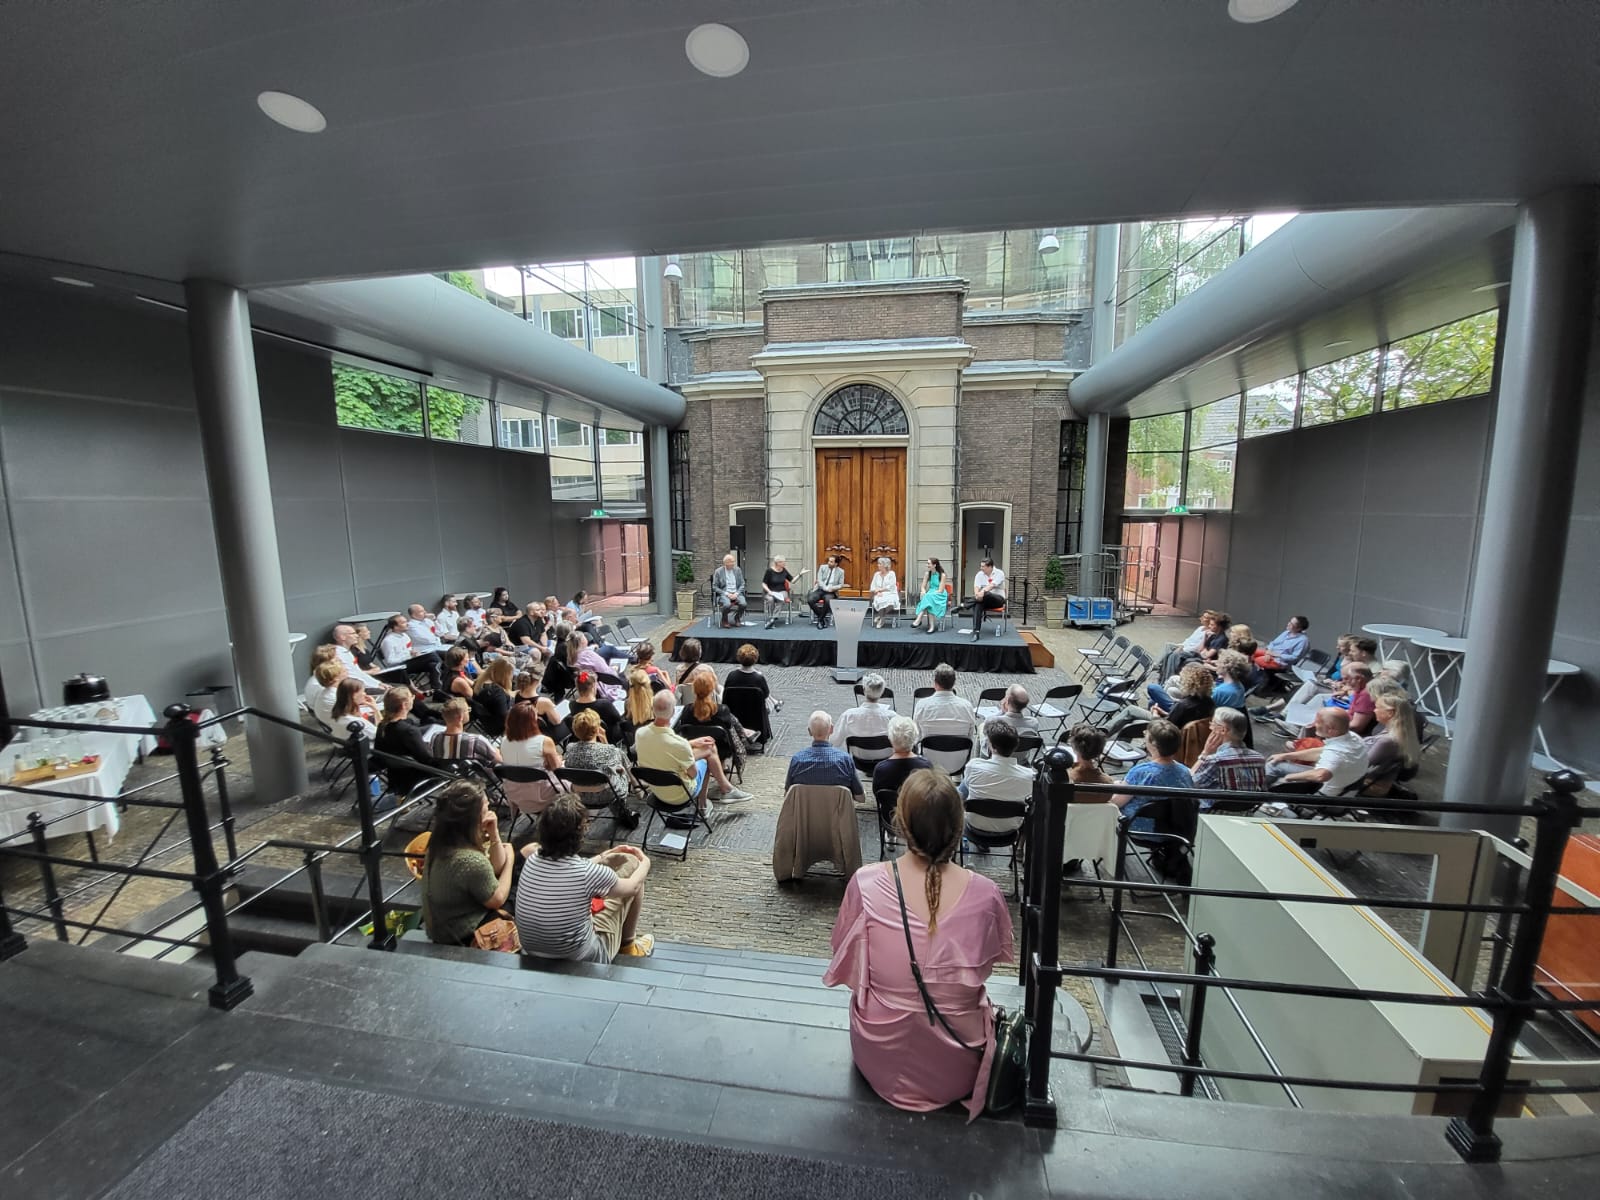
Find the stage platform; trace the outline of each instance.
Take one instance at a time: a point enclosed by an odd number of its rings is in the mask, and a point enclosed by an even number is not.
[[[734,663],[738,647],[748,642],[756,646],[765,665],[826,667],[859,665],[863,669],[897,669],[930,670],[945,661],[960,671],[979,671],[1012,674],[1032,674],[1037,666],[1053,666],[1053,659],[1031,634],[1020,634],[1013,628],[999,637],[987,622],[982,639],[974,640],[970,633],[970,622],[933,635],[904,623],[897,629],[874,629],[867,625],[862,628],[858,664],[838,664],[835,629],[817,630],[807,619],[763,629],[764,620],[749,621],[739,629],[722,629],[701,617],[671,634],[663,647],[676,659],[678,641],[692,636],[701,642],[704,662]]]

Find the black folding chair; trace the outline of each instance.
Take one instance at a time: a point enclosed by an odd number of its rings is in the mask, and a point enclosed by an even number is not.
[[[920,744],[920,752],[934,766],[944,771],[953,780],[959,779],[971,757],[974,747],[972,738],[950,734],[925,735]]]
[[[609,775],[601,771],[563,766],[554,772],[555,776],[566,785],[581,801],[592,819],[602,815],[612,817],[614,824],[613,834],[621,833],[622,828],[613,811],[613,806],[618,800]]]
[[[925,686],[914,689],[913,696],[913,706],[922,699],[933,695],[936,689],[930,686]]]
[[[633,770],[634,777],[646,790],[647,803],[650,810],[639,844],[648,850],[648,835],[658,815],[666,828],[685,832],[685,844],[677,859],[686,862],[690,841],[696,826],[704,826],[709,836],[711,826],[705,815],[698,810],[695,796],[684,779],[672,771],[636,766]],[[663,852],[658,844],[656,852]]]
[[[890,757],[894,750],[887,735],[864,735],[862,736],[848,736],[845,740],[845,747],[859,773],[870,779],[877,763]]]
[[[1054,721],[1058,733],[1064,728],[1083,690],[1083,684],[1066,684],[1049,688],[1042,699],[1031,707],[1031,711],[1036,720],[1042,723]]]
[[[727,687],[723,693],[723,702],[743,728],[759,731],[759,745],[763,747],[771,737],[771,726],[765,698],[759,689],[751,687]]]
[[[905,844],[899,829],[897,819],[898,790],[876,789],[874,795],[880,850],[880,861],[885,860],[890,851],[897,850]]]
[[[980,724],[985,721],[999,715],[1009,689],[1002,687],[983,688],[979,694],[975,709],[975,714]]]
[[[960,851],[961,863],[965,865],[969,846],[975,846],[985,852],[1008,848],[1013,886],[1011,895],[1015,899],[1019,896],[1018,863],[1026,844],[1025,833],[1030,805],[1028,801],[969,796],[964,803],[967,817],[976,816],[997,820],[1017,820],[1018,824],[1013,828],[1002,831],[976,829],[967,821]]]
[[[1040,734],[1024,731],[1019,733],[1017,747],[1014,754],[1015,759],[1030,766],[1034,765],[1043,748],[1043,740]]]
[[[702,725],[685,722],[678,726],[677,731],[685,740],[693,741],[701,737],[710,737],[714,742],[725,773],[729,775],[731,781],[736,779],[742,784],[742,768],[737,755],[732,735],[726,727],[719,725]]]
[[[880,699],[888,701],[891,709],[895,709],[895,694],[893,689],[885,686]],[[863,685],[856,683],[853,689],[855,701],[858,706],[865,701]]]

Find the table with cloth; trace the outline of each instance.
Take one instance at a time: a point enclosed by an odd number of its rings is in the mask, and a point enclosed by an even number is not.
[[[43,741],[75,740],[80,755],[99,755],[96,770],[62,779],[39,780],[35,784],[0,787],[0,839],[27,830],[29,813],[38,812],[46,822],[64,816],[48,829],[51,837],[102,830],[114,837],[121,825],[117,805],[108,801],[85,809],[85,801],[99,797],[111,802],[118,796],[132,766],[157,747],[155,736],[18,728],[18,733],[30,733],[30,740],[17,740],[0,753],[0,779],[10,779],[19,760],[26,763],[31,752],[37,754]],[[159,722],[146,696],[136,695],[68,707],[44,709],[30,714],[30,719],[152,728]],[[35,787],[82,796],[84,801],[42,796],[30,792]],[[96,715],[108,707],[116,711],[114,718]]]

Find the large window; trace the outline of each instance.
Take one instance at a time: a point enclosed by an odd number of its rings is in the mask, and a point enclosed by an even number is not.
[[[1289,430],[1295,426],[1298,396],[1298,376],[1291,376],[1267,384],[1251,388],[1246,392],[1242,436],[1247,438]]]
[[[905,435],[909,433],[908,420],[904,409],[896,398],[884,389],[868,384],[855,384],[840,388],[827,397],[820,406],[814,420],[813,437],[887,435]]]
[[[1493,310],[1410,337],[1389,346],[1384,359],[1384,395],[1386,408],[1406,408],[1485,393],[1491,388],[1497,328],[1497,313]]]
[[[549,432],[549,444],[553,453],[557,450],[571,450],[590,447],[592,442],[593,429],[591,425],[574,420],[552,416],[548,418]]]
[[[594,332],[596,337],[633,337],[636,327],[636,313],[634,305],[630,304],[597,305],[592,311],[595,323]]]
[[[1377,406],[1380,353],[1376,349],[1309,370],[1304,373],[1300,402],[1301,426],[1311,426],[1335,422],[1372,413]]]
[[[602,429],[600,448],[601,478],[601,496],[603,501],[616,503],[629,502],[643,502],[645,497],[644,450],[639,430]]]
[[[1124,507],[1131,509],[1168,509],[1180,503],[1183,470],[1186,414],[1179,412],[1130,421],[1124,501]]]
[[[543,310],[542,319],[545,330],[561,338],[569,340],[582,340],[584,336],[584,314],[581,308],[557,308]]]
[[[1059,554],[1077,553],[1081,541],[1082,480],[1086,438],[1086,424],[1076,421],[1061,421],[1058,456],[1057,500],[1054,553]]]
[[[691,505],[688,431],[673,431],[668,434],[668,460],[671,542],[673,550],[690,550],[690,511]]]
[[[491,406],[487,400],[451,390],[430,386],[426,390],[427,396],[429,436],[435,439],[484,446],[493,445],[493,423]]]
[[[542,452],[544,448],[544,418],[539,410],[501,401],[498,405],[499,447],[532,452]]]
[[[332,368],[337,424],[347,428],[419,436],[424,434],[421,385],[415,381],[334,362]]]
[[[1183,503],[1192,508],[1223,509],[1231,508],[1240,411],[1238,397],[1229,397],[1190,412],[1189,450]]]

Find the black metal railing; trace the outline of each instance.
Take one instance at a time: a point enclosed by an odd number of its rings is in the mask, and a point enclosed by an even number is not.
[[[212,1006],[230,1010],[252,993],[250,980],[239,973],[228,919],[303,873],[309,879],[319,940],[335,941],[371,921],[373,948],[391,950],[395,942],[388,918],[392,903],[414,880],[386,892],[382,874],[383,860],[403,855],[382,845],[389,824],[458,776],[424,764],[372,751],[354,722],[346,739],[249,706],[197,722],[187,705],[167,707],[165,724],[147,728],[13,718],[13,725],[71,733],[105,733],[161,739],[172,749],[175,770],[108,799],[90,798],[77,793],[30,787],[32,796],[78,802],[82,806],[47,819],[31,812],[26,830],[0,840],[0,858],[32,863],[40,879],[40,908],[11,906],[0,893],[0,962],[22,952],[28,943],[12,919],[41,921],[64,943],[78,930],[80,943],[95,933],[163,945],[157,959],[203,942],[217,977],[208,995]],[[350,763],[359,829],[336,843],[267,839],[241,854],[227,780],[228,760],[220,747],[212,748],[207,763],[200,762],[199,745],[204,729],[242,718],[274,723],[326,744]],[[88,859],[73,857],[49,846],[64,824],[90,814],[103,804],[167,810],[169,815],[132,862],[109,862],[88,834]],[[164,915],[156,930],[129,929],[104,919],[130,881],[141,878],[188,885],[197,895],[189,906]],[[332,928],[321,865],[335,855],[348,855],[359,863],[366,907],[341,929]],[[227,901],[241,871],[260,854],[275,848],[299,850],[304,857],[300,866],[230,905]],[[385,811],[378,812],[372,787],[373,763],[401,764],[427,780]],[[109,883],[113,890],[89,919],[68,916],[68,904]],[[66,892],[58,885],[58,869],[85,872],[94,878]],[[156,865],[160,859],[186,849],[191,853],[187,871]],[[176,781],[180,799],[162,799],[147,793]],[[203,924],[181,937],[168,933],[199,913]],[[184,837],[161,845],[180,815],[184,820]],[[205,784],[211,781],[218,819],[213,822]],[[214,835],[221,832],[224,858],[219,859]]]
[[[1295,1108],[1302,1104],[1297,1087],[1458,1096],[1466,1108],[1448,1124],[1447,1140],[1468,1161],[1497,1161],[1501,1147],[1493,1123],[1508,1096],[1597,1092],[1600,1086],[1510,1082],[1514,1051],[1523,1027],[1540,1014],[1600,1011],[1600,1001],[1552,999],[1536,987],[1537,964],[1569,836],[1585,817],[1600,816],[1600,810],[1580,808],[1576,797],[1584,782],[1568,771],[1549,776],[1548,790],[1527,805],[1493,804],[1446,805],[1440,802],[1321,796],[1300,798],[1326,815],[1361,812],[1449,812],[1533,819],[1538,832],[1526,874],[1511,874],[1506,903],[1457,903],[1396,896],[1324,895],[1202,887],[1160,881],[1141,848],[1170,838],[1189,850],[1189,842],[1175,834],[1130,833],[1127,820],[1119,822],[1114,876],[1085,883],[1111,892],[1106,949],[1103,964],[1063,964],[1059,959],[1059,924],[1066,815],[1079,793],[1174,797],[1180,803],[1223,802],[1231,806],[1254,806],[1266,798],[1261,793],[1179,790],[1123,784],[1074,785],[1067,773],[1071,758],[1059,748],[1044,757],[1028,825],[1020,972],[1031,1031],[1024,1115],[1028,1124],[1055,1125],[1050,1075],[1052,1060],[1178,1074],[1182,1094],[1191,1095],[1203,1080],[1226,1080],[1275,1085]],[[1215,934],[1194,931],[1174,901],[1187,896],[1281,903],[1374,907],[1495,916],[1489,985],[1469,995],[1425,994],[1217,975]],[[1486,1050],[1476,1078],[1417,1084],[1285,1074],[1238,1001],[1237,994],[1250,992],[1480,1010],[1493,1016]],[[1111,1055],[1053,1050],[1051,1040],[1055,991],[1066,976],[1190,988],[1186,1029],[1167,1011],[1182,1051],[1180,1062],[1147,1062]],[[1205,1066],[1201,1051],[1208,993],[1218,991],[1225,998],[1270,1070],[1231,1070]],[[1141,965],[1137,968],[1118,967],[1119,950],[1132,915],[1170,918],[1181,928],[1192,970],[1152,970],[1129,935]],[[1126,908],[1125,894],[1155,894],[1168,911]],[[1600,915],[1600,906],[1562,905],[1560,915]],[[1129,879],[1128,864],[1142,862],[1149,879]]]

